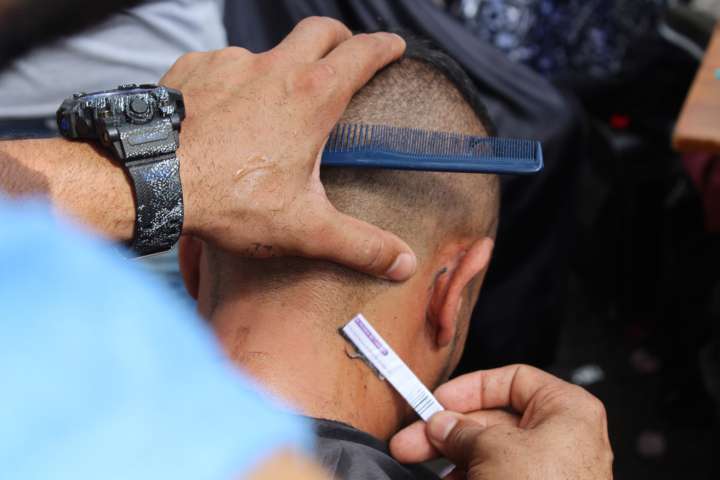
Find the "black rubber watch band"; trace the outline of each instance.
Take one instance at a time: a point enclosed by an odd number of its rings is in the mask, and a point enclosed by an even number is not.
[[[135,234],[130,246],[137,255],[142,256],[169,250],[178,240],[182,232],[184,213],[183,198],[178,159],[173,153],[165,156],[156,157],[125,163],[134,185],[136,202],[136,213]]]
[[[180,91],[160,85],[148,84],[143,85],[130,84],[122,85],[116,89],[91,93],[78,93],[64,100],[57,112],[58,128],[64,137],[76,140],[96,141],[111,152],[116,161],[127,169],[135,191],[136,217],[134,237],[129,245],[135,255],[143,256],[168,250],[177,242],[182,232],[184,208],[178,158],[176,154],[179,147],[179,135],[182,123],[186,115],[183,96]]]

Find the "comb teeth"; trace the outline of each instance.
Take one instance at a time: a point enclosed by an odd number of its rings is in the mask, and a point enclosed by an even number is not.
[[[450,133],[380,125],[350,124],[338,124],[330,134],[323,157],[323,164],[327,166],[363,166],[376,168],[493,173],[533,173],[542,169],[542,150],[538,141],[518,139],[481,137]]]

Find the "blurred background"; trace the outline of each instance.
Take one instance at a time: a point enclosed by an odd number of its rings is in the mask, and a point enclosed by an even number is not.
[[[720,159],[709,150],[683,154],[673,148],[673,134],[695,75],[708,49],[720,11],[720,0],[226,0],[148,0],[121,15],[39,52],[32,49],[0,72],[0,138],[55,135],[51,111],[71,91],[111,88],[120,83],[156,81],[184,50],[220,48],[227,41],[258,52],[272,47],[301,19],[312,14],[338,17],[356,31],[399,30],[427,37],[458,60],[477,83],[502,136],[527,137],[543,140],[548,168],[537,178],[503,178],[503,208],[496,256],[478,304],[460,372],[518,362],[533,364],[589,389],[607,404],[617,479],[720,478]],[[188,302],[179,279],[175,252],[142,260]],[[42,99],[15,86],[36,78],[55,85]],[[99,56],[97,46],[110,33],[129,40]],[[159,46],[146,42],[141,56],[131,42],[149,37]],[[66,73],[82,65],[82,86]],[[183,21],[178,9],[192,9],[195,23]],[[720,83],[720,49],[712,61]],[[148,37],[130,35],[133,28],[144,29]]]
[[[567,185],[568,201],[574,201],[574,242],[567,252],[571,260],[558,315],[559,333],[553,352],[516,359],[544,366],[564,378],[586,387],[604,401],[608,410],[617,478],[720,478],[720,242],[717,205],[707,201],[708,186],[694,176],[695,160],[672,150],[672,133],[692,81],[710,39],[720,8],[718,1],[675,2],[659,0],[615,1],[467,1],[439,2],[476,35],[543,76],[580,103],[579,115],[585,127],[575,197]]]

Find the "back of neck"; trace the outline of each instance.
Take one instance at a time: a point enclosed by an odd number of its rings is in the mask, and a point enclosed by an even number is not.
[[[218,306],[212,314],[211,323],[229,357],[246,372],[257,379],[271,392],[295,407],[304,415],[340,421],[385,440],[399,429],[408,413],[407,406],[386,381],[380,381],[361,360],[352,358],[352,349],[340,334],[333,331],[332,322],[322,318],[320,313],[303,311],[295,305],[280,303],[265,305],[257,300],[226,302]],[[334,323],[341,324],[344,319],[339,319]]]

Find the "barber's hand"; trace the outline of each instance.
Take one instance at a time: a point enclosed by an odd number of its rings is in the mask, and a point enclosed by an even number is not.
[[[476,372],[459,377],[439,387],[436,392],[437,399],[450,411],[437,413],[427,424],[416,422],[394,436],[390,445],[392,454],[400,461],[406,463],[418,463],[443,455],[458,466],[450,478],[487,479],[544,479],[606,480],[612,478],[612,452],[608,437],[606,414],[602,403],[586,391],[532,367],[517,365],[493,370]],[[510,409],[518,414],[506,413]]]
[[[182,128],[179,156],[186,203],[186,225],[184,231],[223,248],[252,257],[293,255],[330,260],[370,274],[394,280],[405,280],[415,272],[416,258],[407,244],[394,235],[338,212],[329,202],[319,178],[319,164],[324,143],[354,94],[380,69],[403,54],[406,45],[400,37],[385,33],[355,36],[340,22],[326,18],[310,18],[301,22],[281,44],[267,53],[253,54],[241,48],[230,48],[208,53],[192,53],[181,57],[161,81],[165,85],[182,90],[188,114]]]

